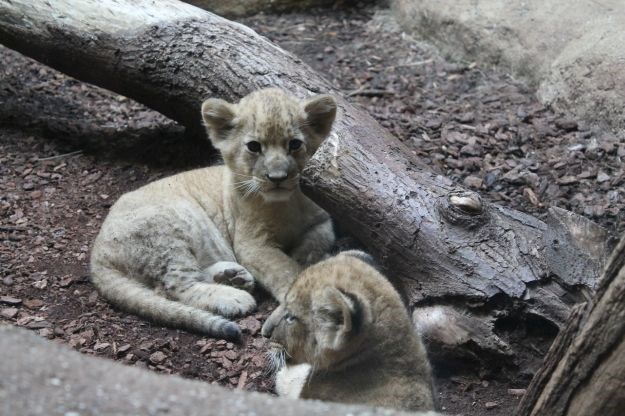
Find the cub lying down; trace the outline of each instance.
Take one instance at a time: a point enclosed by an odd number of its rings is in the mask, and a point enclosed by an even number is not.
[[[408,313],[395,289],[377,270],[366,262],[368,255],[358,251],[348,251],[316,264],[303,271],[286,295],[283,303],[271,315],[262,328],[262,334],[270,339],[271,353],[275,362],[286,361],[287,365],[276,374],[276,388],[279,395],[355,404],[363,404],[407,410],[430,410],[434,408],[431,371],[422,342],[412,327]]]
[[[306,162],[329,133],[335,117],[336,105],[332,97],[323,95],[300,101],[277,89],[264,89],[248,95],[235,105],[218,99],[209,99],[202,105],[202,115],[213,143],[221,152],[226,165],[194,170],[157,181],[122,196],[111,209],[94,244],[91,259],[92,280],[102,295],[115,305],[148,319],[174,327],[202,332],[212,336],[238,339],[241,331],[237,325],[217,315],[229,317],[247,313],[255,308],[255,299],[249,294],[256,281],[278,298],[282,298],[302,266],[318,261],[333,244],[334,236],[329,216],[299,190],[299,175]]]

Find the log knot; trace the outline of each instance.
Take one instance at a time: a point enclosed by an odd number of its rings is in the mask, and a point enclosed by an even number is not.
[[[487,212],[485,208],[484,203],[479,194],[475,192],[462,190],[464,191],[453,191],[444,196],[439,200],[438,209],[444,219],[451,224],[461,226],[467,228],[473,228],[482,225],[488,218]]]

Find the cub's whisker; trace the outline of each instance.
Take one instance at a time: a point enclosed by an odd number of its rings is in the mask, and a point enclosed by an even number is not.
[[[238,176],[249,178],[254,178],[254,176],[252,175],[240,174],[235,172],[231,172],[231,174]]]
[[[286,365],[286,356],[285,358],[286,351],[283,349],[272,349],[266,352],[266,356],[268,361],[268,365],[264,372],[266,377],[267,376],[274,374],[281,369]]]

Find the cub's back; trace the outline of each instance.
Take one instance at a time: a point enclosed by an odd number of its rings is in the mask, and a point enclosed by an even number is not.
[[[173,175],[147,184],[134,191],[125,194],[111,207],[111,213],[121,209],[133,209],[137,206],[141,206],[153,204],[158,205],[177,199],[183,199],[198,203],[203,206],[215,205],[221,207],[223,206],[223,187],[225,166],[221,165],[197,169]]]

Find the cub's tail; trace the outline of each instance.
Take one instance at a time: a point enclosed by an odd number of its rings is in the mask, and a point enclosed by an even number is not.
[[[102,296],[115,305],[124,310],[159,324],[205,334],[213,337],[239,341],[241,337],[241,330],[237,324],[210,312],[167,299],[154,291],[138,282],[128,278],[116,270],[104,267],[98,267],[96,271],[92,269],[92,281]]]

